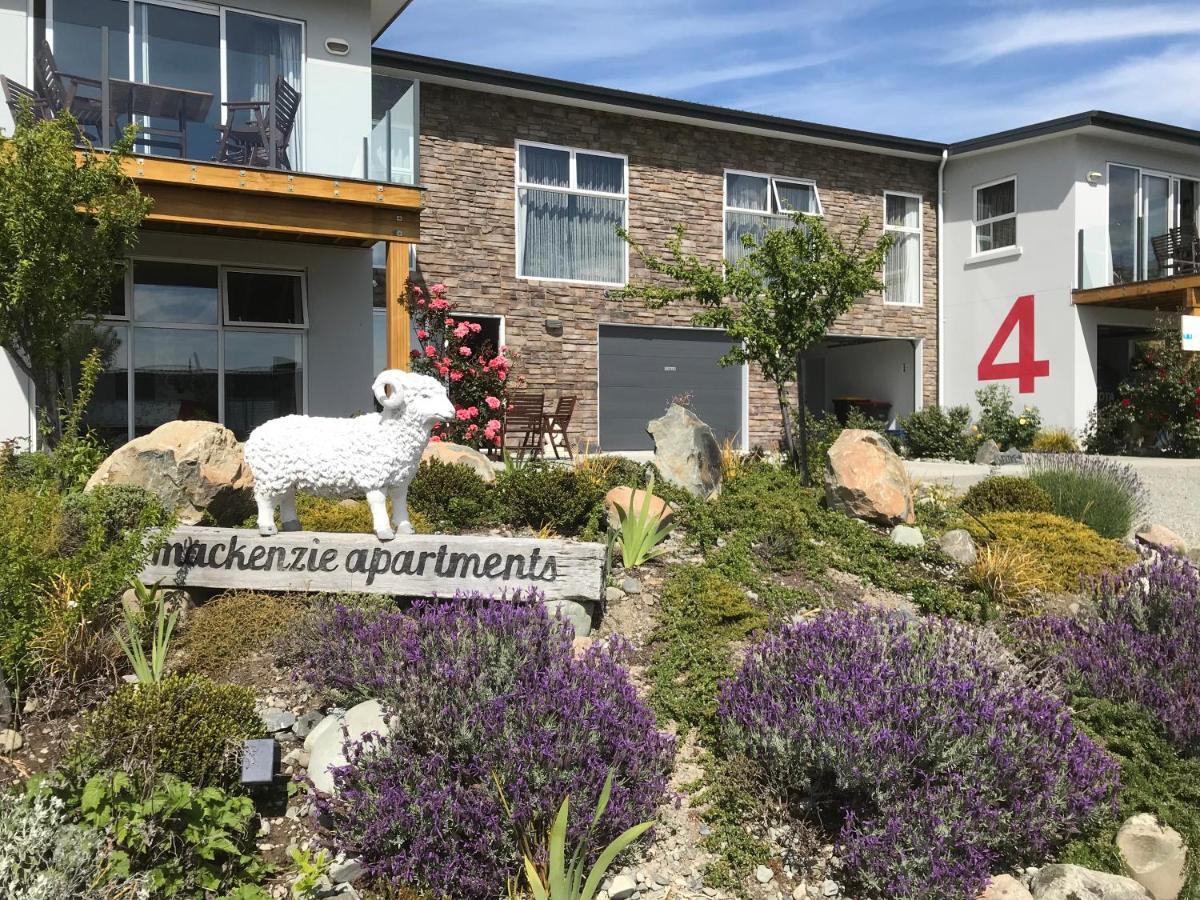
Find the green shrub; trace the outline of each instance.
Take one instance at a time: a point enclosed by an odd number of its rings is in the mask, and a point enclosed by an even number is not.
[[[541,462],[532,462],[503,473],[497,483],[504,518],[511,525],[528,527],[538,530],[548,528],[563,536],[576,535],[599,517],[601,502],[605,492],[601,485],[572,468]]]
[[[71,747],[71,769],[84,773],[122,769],[147,779],[168,773],[200,787],[207,785],[230,786],[237,784],[239,772],[238,752],[244,739],[261,737],[265,727],[255,711],[255,693],[248,688],[215,683],[199,675],[170,676],[158,684],[131,684],[122,687],[89,716],[84,730]]]
[[[176,898],[244,897],[265,898],[265,894],[252,888],[270,875],[270,868],[258,857],[255,846],[256,816],[252,799],[228,793],[214,786],[199,788],[168,774],[145,782],[123,772],[97,774],[81,785],[55,788],[86,827],[102,832],[111,848],[106,849],[105,858],[115,876],[141,875],[149,884],[154,897]]]
[[[625,486],[636,488],[644,487],[648,480],[648,469],[653,468],[651,464],[638,463],[625,457],[609,455],[581,455],[575,459],[575,470],[580,474],[588,477],[606,492],[614,487]]]
[[[1034,457],[1030,463],[1030,479],[1046,491],[1056,513],[1086,524],[1104,537],[1119,539],[1129,534],[1146,504],[1146,491],[1140,478],[1132,467],[1106,459],[1075,454],[1056,454]]]
[[[117,615],[117,603],[130,577],[140,572],[156,546],[153,530],[169,520],[161,505],[140,492],[112,489],[66,495],[53,485],[34,483],[17,478],[5,478],[0,484],[0,667],[20,687],[27,679],[44,674],[44,667],[56,661],[34,658],[29,650],[51,618],[55,628],[78,633],[81,640],[107,631]],[[62,585],[70,585],[73,603],[67,616],[51,615],[50,602]],[[45,643],[62,646],[60,641],[50,640]]]
[[[1029,449],[1040,427],[1040,414],[1036,407],[1025,406],[1019,413],[1012,412],[1012,397],[1008,388],[1000,385],[990,385],[976,392],[976,399],[981,408],[977,429],[979,440],[994,440],[1002,450],[1014,447],[1023,451]]]
[[[495,489],[468,466],[444,463],[436,458],[422,463],[409,489],[408,502],[410,509],[421,514],[435,530],[463,531],[489,524],[495,517]]]
[[[828,450],[845,429],[868,430],[883,434],[886,423],[866,417],[858,407],[851,407],[844,425],[834,414],[811,415],[806,418],[810,470],[818,475],[825,470]],[[796,445],[799,449],[799,436],[797,423]]]
[[[1099,825],[1068,845],[1058,856],[1060,861],[1119,874],[1126,874],[1115,844],[1116,833],[1124,820],[1134,814],[1151,812],[1163,823],[1179,832],[1190,849],[1200,846],[1200,760],[1180,753],[1161,735],[1152,717],[1134,706],[1087,698],[1075,700],[1075,719],[1117,759],[1120,765],[1122,788],[1118,796],[1118,808]],[[1179,900],[1200,900],[1200,856],[1189,850],[1186,869],[1187,879]]]
[[[182,669],[215,678],[225,678],[241,664],[254,655],[270,649],[305,611],[305,601],[297,597],[246,591],[234,591],[213,598],[192,612],[178,642],[184,654]]]
[[[941,459],[968,460],[973,451],[973,442],[967,431],[971,411],[965,406],[943,408],[936,405],[912,412],[900,422],[906,434],[905,440],[912,456]]]
[[[983,515],[995,512],[1054,512],[1051,497],[1044,489],[1027,478],[1012,476],[991,476],[971,486],[960,503],[962,509],[975,515]]]
[[[1047,429],[1039,431],[1032,442],[1031,450],[1038,453],[1078,453],[1080,449],[1079,444],[1071,433],[1065,429]]]
[[[1136,560],[1136,553],[1119,542],[1101,537],[1090,528],[1070,519],[1049,513],[1027,512],[997,512],[980,517],[984,526],[972,520],[967,525],[976,540],[1011,546],[1025,551],[1041,565],[1041,576],[1034,585],[1038,590],[1054,592],[1073,592],[1079,590],[1081,578],[1093,578],[1103,573],[1120,569]]]

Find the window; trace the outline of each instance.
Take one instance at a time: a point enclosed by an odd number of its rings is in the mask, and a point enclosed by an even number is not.
[[[795,227],[791,214],[797,212],[812,215],[822,215],[815,182],[750,173],[729,171],[725,176],[725,259],[734,263],[751,252],[744,245],[742,238],[749,233],[758,242],[770,229]]]
[[[293,272],[228,268],[218,265],[152,260],[134,260],[128,278],[128,302],[113,305],[114,312],[128,313],[125,322],[111,318],[97,329],[93,339],[101,348],[107,365],[97,387],[97,400],[88,409],[88,424],[116,442],[145,434],[167,421],[181,419],[220,421],[244,441],[253,428],[270,418],[303,411],[306,310],[303,275]]]
[[[1008,179],[992,184],[975,188],[975,253],[982,253],[1007,247],[1016,247],[1015,179]]]
[[[884,192],[884,228],[893,240],[886,257],[884,271],[884,301],[889,304],[919,306],[922,301],[922,227],[921,198],[915,195]]]
[[[521,277],[576,281],[614,285],[625,284],[628,248],[615,230],[625,224],[627,197],[626,158],[610,154],[521,143],[517,148],[517,274]]]

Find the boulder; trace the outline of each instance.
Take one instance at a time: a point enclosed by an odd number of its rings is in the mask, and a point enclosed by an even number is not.
[[[627,486],[618,486],[608,490],[603,502],[610,528],[617,529],[621,526],[617,511],[618,506],[629,512],[639,513],[646,501],[646,491],[633,489]],[[650,514],[659,522],[670,519],[674,514],[673,506],[651,493],[649,504]]]
[[[1144,526],[1136,532],[1136,540],[1145,545],[1161,550],[1167,550],[1186,554],[1188,550],[1187,542],[1175,532],[1161,524],[1150,524]]]
[[[924,546],[925,542],[923,534],[919,528],[908,525],[901,524],[895,526],[890,533],[891,541],[898,545],[918,548]]]
[[[459,444],[438,441],[428,443],[422,454],[422,462],[434,459],[446,464],[463,465],[475,471],[485,483],[493,483],[496,479],[496,473],[489,458],[479,450]]]
[[[986,888],[976,900],[1033,900],[1030,891],[1018,879],[1008,874],[1002,874],[993,877]]]
[[[118,448],[101,464],[86,485],[87,491],[101,485],[134,484],[157,494],[167,508],[177,512],[181,524],[198,525],[206,511],[218,525],[238,525],[253,512],[252,475],[243,458],[242,448],[232,431],[216,423],[196,421],[172,421]]]
[[[944,533],[939,540],[939,546],[942,552],[955,562],[962,566],[969,566],[975,563],[977,559],[977,549],[973,538],[966,529],[954,529]]]
[[[305,740],[304,746],[310,753],[308,775],[314,787],[324,793],[332,795],[335,791],[334,779],[329,769],[346,765],[347,761],[344,750],[346,742],[361,740],[369,731],[382,735],[389,730],[379,701],[369,700],[352,707],[341,716],[328,716],[313,729]]]
[[[1129,817],[1117,832],[1116,843],[1122,860],[1130,876],[1148,890],[1156,900],[1176,900],[1183,888],[1186,880],[1187,849],[1181,836],[1177,831],[1160,823],[1153,814],[1144,813]]]
[[[999,445],[993,440],[987,439],[980,444],[977,450],[975,460],[976,464],[981,465],[992,465],[995,461],[996,456],[1001,452]]]
[[[1024,461],[1024,457],[1020,450],[1015,447],[1009,447],[1008,449],[996,454],[993,459],[992,464],[997,466],[1012,465],[1021,465]]]
[[[871,430],[845,429],[829,449],[824,479],[826,501],[830,507],[852,517],[865,519],[884,525],[914,522],[914,502],[911,488],[903,462],[883,436]]]
[[[1138,882],[1122,876],[1090,870],[1080,866],[1067,864],[1054,864],[1042,867],[1032,879],[1031,890],[1034,900],[1153,900],[1152,895]]]
[[[669,482],[688,491],[695,496],[706,499],[719,492],[722,471],[720,448],[712,429],[691,411],[677,404],[672,404],[663,417],[648,423],[647,430],[655,442],[654,464],[661,475]]]

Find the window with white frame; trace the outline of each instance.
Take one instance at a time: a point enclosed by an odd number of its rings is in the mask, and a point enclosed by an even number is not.
[[[88,410],[88,425],[110,439],[123,442],[174,419],[219,421],[243,440],[255,426],[269,419],[303,411],[307,315],[303,273],[201,263],[138,259],[129,265],[122,291],[116,292],[109,314],[93,335],[107,364]]]
[[[1016,247],[1015,178],[1011,178],[975,188],[975,214],[974,218],[975,238],[975,253],[983,253],[1008,247]]]
[[[893,239],[885,260],[884,273],[884,301],[889,304],[915,306],[922,305],[922,223],[921,198],[917,195],[889,192],[884,192],[884,231]]]
[[[627,159],[621,155],[526,143],[517,143],[517,274],[521,277],[623,285],[626,279],[627,253],[626,243],[617,235],[617,227],[625,225],[627,206]]]
[[[812,215],[822,215],[816,182],[728,170],[725,174],[725,259],[734,263],[750,252],[744,245],[743,236],[750,235],[758,242],[769,231],[776,228],[795,226],[791,215],[796,212]]]

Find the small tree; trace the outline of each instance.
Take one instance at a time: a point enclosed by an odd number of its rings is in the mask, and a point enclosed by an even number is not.
[[[67,356],[67,337],[80,322],[97,323],[106,310],[113,282],[118,276],[150,204],[120,167],[133,145],[128,133],[109,153],[95,153],[87,142],[77,154],[75,123],[68,117],[36,123],[27,109],[19,112],[13,137],[0,137],[0,343],[33,384],[52,439],[60,433],[60,404],[69,404],[71,391],[70,366],[80,362]]]
[[[622,229],[618,230],[651,272],[668,276],[674,283],[634,284],[611,295],[641,299],[651,308],[661,308],[675,301],[694,301],[703,308],[692,317],[694,325],[724,329],[735,342],[721,360],[722,366],[755,362],[775,387],[783,424],[785,449],[792,464],[801,466],[806,482],[809,478],[804,393],[800,375],[800,355],[824,338],[832,323],[866,293],[883,288],[878,276],[891,240],[886,234],[868,248],[869,219],[863,218],[849,243],[830,233],[822,220],[794,212],[791,226],[770,230],[760,241],[747,234],[741,238],[749,253],[736,262],[725,261],[721,266],[708,264],[683,249],[685,230],[681,224],[667,246],[667,257],[651,255]],[[800,400],[800,448],[794,441],[787,388],[796,381]]]

